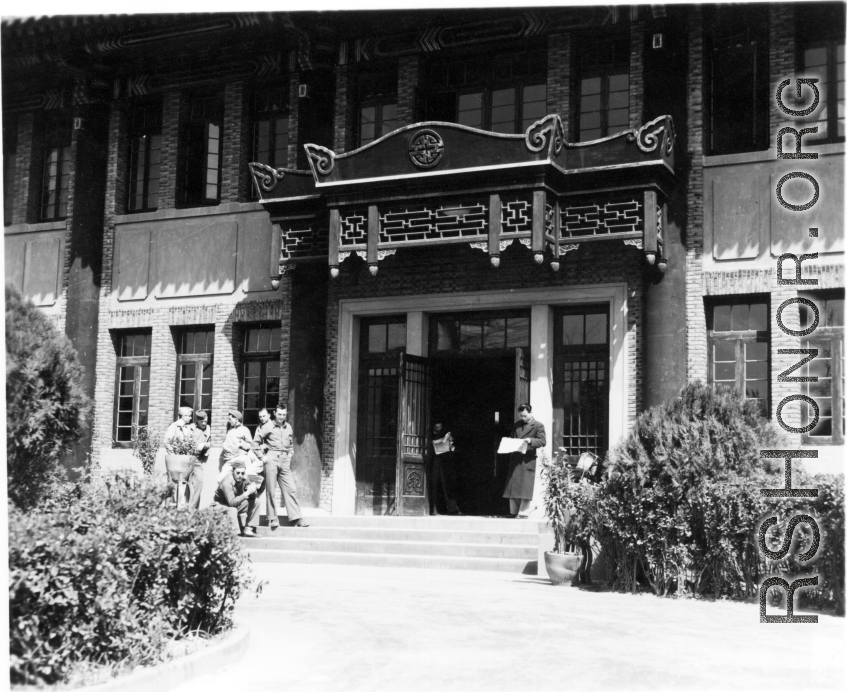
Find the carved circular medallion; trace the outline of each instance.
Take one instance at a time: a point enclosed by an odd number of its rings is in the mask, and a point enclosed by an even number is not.
[[[444,150],[444,146],[443,141],[439,134],[431,130],[426,129],[420,131],[414,135],[409,144],[409,156],[414,165],[420,168],[429,168],[433,167],[441,160]]]

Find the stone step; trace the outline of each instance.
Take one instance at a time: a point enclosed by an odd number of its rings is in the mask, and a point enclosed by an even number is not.
[[[535,520],[523,520],[497,517],[453,516],[400,517],[392,516],[355,516],[307,515],[303,519],[312,527],[376,528],[463,531],[500,532],[538,534],[539,522]],[[280,517],[280,523],[285,525],[286,521],[285,517]],[[261,520],[266,523],[264,516]]]
[[[286,550],[250,548],[249,552],[253,562],[303,563],[318,564],[352,565],[386,567],[406,567],[424,569],[479,570],[517,573],[524,574],[537,574],[537,561],[524,559],[475,557],[459,557],[439,555],[418,555],[375,553],[341,552],[328,552],[313,550]]]
[[[312,538],[364,541],[400,541],[485,544],[498,545],[516,545],[538,547],[538,533],[470,530],[413,529],[395,528],[389,526],[383,527],[317,526],[311,524],[307,529],[298,529],[283,527],[272,531],[269,527],[260,527],[258,532],[261,537],[270,538],[285,537],[301,537],[305,534]]]
[[[298,529],[292,531],[292,535],[271,538],[259,537],[245,540],[244,545],[252,555],[254,550],[301,551],[340,553],[381,554],[480,558],[528,560],[537,559],[537,545],[519,545],[481,544],[462,542],[443,542],[400,540],[376,540],[321,538],[305,535],[308,530]]]

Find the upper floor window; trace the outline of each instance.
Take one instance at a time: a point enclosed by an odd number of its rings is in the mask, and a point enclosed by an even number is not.
[[[134,438],[138,427],[148,425],[148,419],[151,340],[151,331],[129,332],[119,334],[116,341],[117,347],[117,360],[114,423],[114,440],[117,446],[129,446]]]
[[[767,415],[769,410],[769,326],[768,301],[746,298],[716,301],[707,313],[707,324],[709,340],[709,381],[715,384],[740,389],[747,399],[756,400],[763,415]]]
[[[67,118],[59,116],[50,118],[45,124],[43,143],[43,157],[40,206],[39,220],[56,220],[66,218],[67,214],[70,173],[71,135],[71,121]]]
[[[583,142],[610,136],[629,128],[629,76],[630,48],[628,36],[598,39],[587,43],[580,50],[578,59],[579,95],[578,124],[579,141]]]
[[[704,22],[706,26],[708,79],[707,83],[709,122],[708,153],[714,155],[766,150],[768,146],[769,71],[768,62],[768,5],[755,5],[727,4],[711,6],[704,9]]]
[[[396,66],[392,69],[385,69],[381,71],[367,71],[358,75],[358,110],[357,114],[358,122],[358,146],[363,146],[389,133],[398,127],[397,112],[397,76]]]
[[[190,99],[182,126],[180,141],[180,193],[181,203],[187,205],[216,204],[220,201],[221,191],[221,150],[224,104],[220,93],[196,95]]]
[[[127,204],[127,211],[142,211],[158,209],[160,178],[162,133],[162,108],[161,103],[138,104],[132,111],[130,129],[129,185]]]
[[[816,329],[803,340],[802,347],[817,349],[819,354],[809,363],[803,366],[797,376],[817,376],[817,382],[802,383],[802,393],[814,400],[819,408],[819,417],[816,426],[803,435],[803,442],[809,444],[843,444],[845,435],[844,352],[844,289],[829,291],[805,292],[799,295],[810,300],[818,307],[819,319]],[[813,326],[812,310],[801,303],[800,310],[800,328],[804,329]],[[805,404],[802,408],[801,428],[810,423],[810,409]]]
[[[189,406],[196,412],[202,410],[208,415],[208,424],[211,425],[213,357],[214,351],[214,328],[203,328],[177,333],[178,352],[177,365],[178,386],[174,412],[175,416],[180,406]]]
[[[289,124],[288,85],[269,88],[260,88],[254,96],[254,132],[252,161],[265,164],[273,168],[286,167],[288,163]]]
[[[845,96],[844,92],[845,44],[845,8],[843,3],[810,3],[798,6],[796,17],[799,76],[817,78],[820,95],[820,103],[813,113],[801,119],[802,127],[818,127],[817,134],[805,136],[805,141],[818,143],[844,141],[845,135]],[[787,106],[792,107],[788,98],[784,98]],[[791,89],[785,89],[784,95]]]
[[[435,62],[430,66],[428,92],[425,109],[427,119],[454,122],[476,128],[507,134],[522,133],[534,122],[544,117],[547,111],[546,62],[546,50],[537,49],[469,57]]]

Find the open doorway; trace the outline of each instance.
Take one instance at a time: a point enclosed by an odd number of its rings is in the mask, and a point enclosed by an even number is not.
[[[452,433],[456,447],[452,463],[456,464],[456,502],[464,514],[484,516],[508,516],[509,510],[508,500],[502,497],[509,465],[508,457],[496,454],[500,438],[509,435],[512,427],[515,395],[515,355],[493,357],[489,356],[440,358],[433,361],[431,421],[441,420],[445,430]],[[443,495],[436,493],[438,512],[446,512]]]

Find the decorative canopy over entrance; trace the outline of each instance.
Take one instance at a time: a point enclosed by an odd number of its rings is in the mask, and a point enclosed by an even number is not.
[[[540,266],[547,259],[555,272],[564,256],[584,242],[619,240],[642,249],[648,262],[664,270],[662,227],[667,195],[674,184],[674,128],[671,116],[662,116],[640,127],[586,143],[568,143],[559,115],[547,115],[519,135],[500,134],[444,122],[424,122],[403,127],[359,149],[341,155],[317,144],[304,144],[312,172],[272,168],[251,162],[250,166],[258,191],[280,235],[280,273],[301,261],[327,258],[334,277],[341,262],[354,253],[362,257],[376,276],[379,261],[401,248],[462,243],[487,253],[496,268],[500,253],[514,241],[528,246]]]

